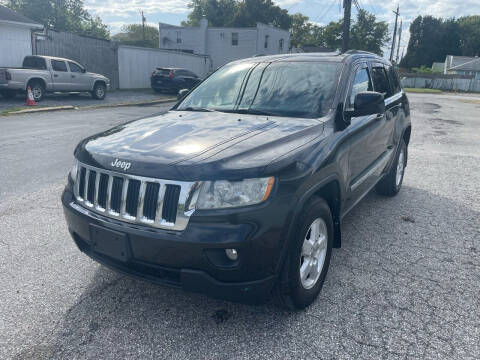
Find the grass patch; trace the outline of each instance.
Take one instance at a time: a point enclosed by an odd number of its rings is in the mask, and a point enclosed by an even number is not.
[[[404,88],[405,93],[406,92],[415,93],[442,93],[442,91],[437,89],[419,88]]]
[[[10,112],[13,112],[23,110],[27,108],[28,107],[14,107],[7,109],[3,110],[0,114],[3,115],[9,115]]]

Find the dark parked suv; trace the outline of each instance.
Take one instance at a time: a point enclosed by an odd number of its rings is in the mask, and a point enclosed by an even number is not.
[[[130,122],[84,140],[75,148],[75,159],[62,199],[69,230],[78,248],[94,259],[116,270],[162,284],[236,301],[264,302],[272,294],[287,307],[300,309],[306,307],[316,298],[325,280],[333,248],[341,247],[341,219],[373,188],[385,196],[394,196],[401,189],[411,131],[409,103],[393,67],[388,61],[373,54],[352,51],[344,54],[294,54],[251,58],[227,64],[214,73],[165,114]]]
[[[173,68],[156,68],[151,75],[151,87],[157,92],[163,92],[176,93],[182,89],[190,89],[197,85],[201,80],[197,75],[190,71],[185,69]]]

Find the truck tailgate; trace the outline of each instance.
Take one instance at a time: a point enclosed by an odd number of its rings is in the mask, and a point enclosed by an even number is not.
[[[6,69],[4,69],[0,68],[0,84],[7,84],[8,82],[6,78]]]

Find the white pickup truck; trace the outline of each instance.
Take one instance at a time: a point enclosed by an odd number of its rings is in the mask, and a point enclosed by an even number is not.
[[[26,91],[28,86],[30,87],[35,101],[41,101],[46,92],[90,92],[93,98],[101,100],[105,97],[107,91],[110,87],[110,82],[108,78],[99,74],[87,72],[85,68],[77,62],[68,59],[45,56],[26,56],[23,61],[22,68],[0,68],[0,94],[7,98],[15,97],[17,93]]]

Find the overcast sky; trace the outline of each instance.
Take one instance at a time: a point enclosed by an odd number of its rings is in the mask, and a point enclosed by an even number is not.
[[[83,0],[86,6],[90,12],[101,17],[113,34],[118,32],[123,24],[141,22],[140,10],[143,10],[148,23],[157,26],[158,22],[164,22],[178,25],[181,21],[186,19],[189,11],[187,5],[191,0]],[[433,15],[439,17],[458,17],[466,15],[480,14],[480,0],[401,0],[400,5],[400,13],[403,20],[405,30],[401,46],[407,45],[408,39],[408,25],[417,15]],[[341,0],[273,0],[276,4],[286,9],[291,13],[299,12],[310,17],[310,20],[321,24],[325,24],[333,20],[338,20],[342,16]],[[396,7],[398,1],[372,0],[358,0],[361,7],[374,14],[381,20],[388,21],[393,30],[394,18],[393,11]],[[356,14],[356,10],[353,6],[353,18]]]

